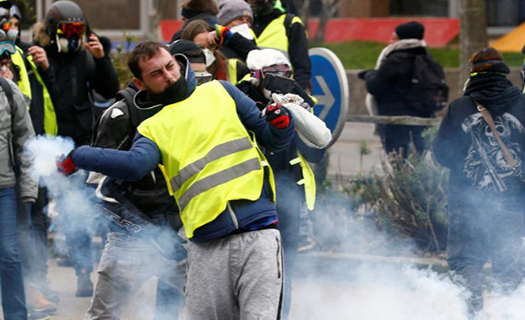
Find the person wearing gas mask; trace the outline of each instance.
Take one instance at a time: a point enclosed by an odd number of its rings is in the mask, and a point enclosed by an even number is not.
[[[275,102],[279,102],[290,108],[293,103],[295,108],[304,108],[311,117],[305,118],[292,112],[298,128],[289,148],[278,152],[263,149],[266,157],[275,173],[277,205],[285,259],[285,279],[283,309],[283,318],[287,320],[290,310],[292,285],[292,272],[300,241],[300,236],[305,236],[312,230],[300,230],[303,226],[311,224],[306,211],[314,209],[316,189],[314,174],[308,162],[315,163],[321,160],[326,150],[324,148],[331,138],[330,131],[323,122],[314,115],[310,113],[315,104],[314,100],[291,78],[293,73],[289,62],[281,52],[273,49],[253,50],[248,55],[247,64],[251,71],[251,78],[240,82],[237,87],[257,103],[264,114],[266,105]],[[321,132],[326,137],[321,144],[317,143],[314,147],[307,138],[301,135],[301,129]],[[276,94],[283,96],[276,100]]]
[[[114,98],[119,89],[119,84],[116,73],[108,56],[104,51],[102,46],[96,35],[90,32],[87,21],[80,7],[73,2],[64,0],[53,3],[46,12],[45,20],[36,24],[34,28],[34,34],[35,44],[44,49],[51,67],[55,70],[55,84],[47,87],[53,99],[56,134],[72,138],[76,146],[87,145],[90,141],[93,122],[93,105],[89,97],[89,91],[93,90],[106,99]],[[77,296],[86,297],[92,296],[93,286],[90,277],[93,267],[91,251],[91,234],[86,230],[79,227],[79,220],[92,218],[75,216],[75,212],[71,212],[71,208],[59,208],[61,224],[64,228],[70,256],[77,275]]]
[[[308,52],[308,42],[306,30],[300,18],[287,12],[280,0],[245,0],[251,6],[254,18],[251,28],[254,34],[256,45],[261,48],[271,48],[279,50],[285,54],[291,63],[294,73],[294,79],[302,88],[306,90],[310,89],[311,68],[311,64]]]
[[[212,27],[203,20],[195,20],[188,24],[184,30],[181,39],[190,40],[202,48],[206,56],[206,63],[208,72],[212,73],[212,78],[218,80],[225,80],[233,84],[235,84],[246,75],[249,74],[249,70],[241,60],[246,58],[249,52],[258,48],[253,43],[237,33],[233,33],[226,27],[219,25]],[[235,51],[240,58],[241,59],[228,59],[219,49],[224,45]]]

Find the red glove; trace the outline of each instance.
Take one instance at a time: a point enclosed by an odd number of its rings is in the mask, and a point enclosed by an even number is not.
[[[72,158],[74,151],[73,149],[67,156],[63,155],[56,161],[56,165],[59,172],[64,175],[68,176],[78,171],[78,169],[74,163],[73,162]]]
[[[274,103],[267,106],[266,111],[266,120],[274,127],[278,129],[282,129],[287,128],[290,124],[290,117],[288,111],[283,107],[279,104]]]

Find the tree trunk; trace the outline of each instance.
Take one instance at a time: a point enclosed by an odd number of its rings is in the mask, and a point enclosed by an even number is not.
[[[330,18],[334,17],[338,10],[339,0],[322,0],[322,9],[321,14],[319,20],[319,25],[316,33],[314,39],[315,42],[324,42],[325,36],[324,38],[326,25]]]
[[[160,20],[162,19],[164,10],[169,0],[155,0],[153,4],[152,8],[149,14],[149,39],[153,41],[162,41],[162,37],[160,29]]]
[[[486,11],[485,0],[459,0],[460,37],[460,70],[461,70],[459,79],[460,83],[460,87],[463,87],[464,82],[468,79],[470,66],[470,57],[475,51],[488,45]]]

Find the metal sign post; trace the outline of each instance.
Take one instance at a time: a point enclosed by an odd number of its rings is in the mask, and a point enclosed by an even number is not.
[[[337,140],[343,129],[346,121],[346,115],[349,103],[349,90],[348,81],[344,67],[338,57],[331,51],[325,48],[310,48],[309,53],[312,65],[312,94],[319,101],[314,109],[314,113],[325,122],[327,126],[332,132],[332,139],[330,146]]]

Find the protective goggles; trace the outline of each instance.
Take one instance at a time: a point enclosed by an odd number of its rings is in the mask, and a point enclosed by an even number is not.
[[[285,65],[275,65],[267,67],[266,67],[262,69],[262,73],[265,74],[269,74],[277,76],[285,77],[289,78],[292,76],[293,72],[291,68],[289,66]]]
[[[75,35],[79,37],[77,38],[81,38],[85,35],[86,27],[85,23],[81,22],[62,22],[57,24],[57,35],[59,35],[65,38],[70,38]]]
[[[15,45],[12,41],[4,40],[5,41],[0,41],[0,57],[4,58],[5,56],[9,56],[16,53],[16,49]]]

